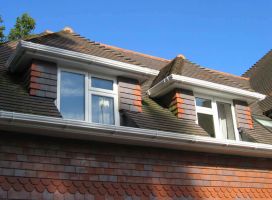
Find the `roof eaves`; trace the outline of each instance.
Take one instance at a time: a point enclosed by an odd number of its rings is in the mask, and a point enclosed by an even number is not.
[[[27,50],[32,51],[35,53],[40,52],[44,54],[51,54],[55,56],[67,57],[68,58],[87,61],[101,64],[115,68],[121,70],[129,71],[133,72],[147,75],[151,75],[153,76],[158,74],[159,72],[156,70],[139,66],[109,59],[95,56],[87,54],[77,52],[63,49],[49,46],[30,42],[24,41],[20,41],[17,46],[15,53],[9,58],[6,64],[7,68],[8,66],[12,72],[16,71],[17,64],[16,66],[16,64],[20,58],[22,52]]]
[[[152,97],[160,96],[161,95],[167,91],[171,90],[171,87],[176,87],[178,86],[173,83],[182,83],[182,87],[188,86],[193,88],[195,87],[199,89],[204,88],[210,90],[223,92],[227,94],[227,93],[233,95],[240,96],[246,98],[247,98],[248,102],[249,100],[253,101],[253,99],[261,101],[262,100],[267,96],[256,92],[253,92],[233,87],[221,84],[211,82],[194,78],[184,76],[175,74],[171,74],[152,87],[148,90],[148,94]]]
[[[36,134],[44,134],[57,137],[66,137],[86,139],[92,140],[115,141],[119,143],[157,146],[176,149],[182,149],[209,152],[214,152],[214,150],[221,153],[228,154],[242,155],[263,157],[267,157],[271,158],[272,145],[267,144],[230,140],[221,140],[205,136],[199,136],[163,131],[144,129],[120,126],[104,125],[78,121],[66,120],[59,118],[49,117],[27,114],[17,113],[4,111],[0,111],[0,125],[3,130],[12,128],[14,130],[23,129]],[[48,130],[46,131],[36,131],[38,130]]]

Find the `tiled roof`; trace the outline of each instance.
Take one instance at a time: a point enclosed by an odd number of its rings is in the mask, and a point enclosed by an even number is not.
[[[225,85],[234,87],[251,91],[255,91],[250,87],[250,84],[248,78],[237,76],[231,74],[225,73],[210,69],[202,67],[188,60],[178,56],[170,62],[170,63],[160,70],[160,72],[156,79],[154,80],[153,85],[154,85],[162,80],[171,74],[176,74],[198,79],[212,82]]]
[[[124,111],[124,114],[127,119],[132,120],[132,122],[130,121],[127,123],[132,123],[133,121],[134,126],[147,129],[154,129],[164,131],[168,131],[181,133],[193,135],[197,135],[208,136],[208,134],[198,125],[193,121],[189,120],[185,120],[177,119],[177,117],[172,114],[168,109],[160,107],[156,102],[151,99],[147,97],[143,99],[143,111],[142,113],[138,113],[134,112]]]
[[[272,144],[272,130],[271,128],[267,128],[262,125],[255,119],[254,120],[254,129],[248,129],[247,128],[246,133],[250,136],[256,141],[260,143],[268,144]],[[263,115],[262,117],[264,117]]]
[[[145,54],[133,51],[120,48],[117,47],[104,44],[101,44],[101,45],[106,47],[117,51],[128,57],[132,58],[132,59],[137,61],[141,63],[146,66],[150,67],[150,68],[159,70],[164,67],[164,66],[170,62],[170,60],[153,56],[152,56]]]
[[[179,73],[185,76],[206,80],[231,86],[251,90],[249,84],[248,79],[224,73],[201,67],[186,60],[182,60],[179,57],[170,62],[164,59],[146,55],[139,53],[105,45],[90,41],[76,34],[62,31],[55,33],[45,33],[26,40],[36,43],[57,47],[89,54],[124,62],[151,68],[156,69],[161,69],[161,72],[154,82],[158,81],[171,72],[172,73]],[[0,46],[0,89],[1,93],[0,98],[0,109],[8,111],[34,114],[57,117],[61,116],[53,100],[29,95],[19,75],[9,74],[5,64],[7,60],[14,50],[16,46],[17,42],[9,42]],[[146,92],[150,87],[153,81],[153,77],[142,84],[142,95],[144,98],[143,113],[124,112],[124,116],[129,117],[134,126],[141,128],[155,129],[169,131],[199,135],[208,135],[202,129],[192,121],[181,120],[172,115],[168,110],[161,107],[146,96]],[[257,129],[249,133],[255,137],[258,133]],[[261,134],[269,134],[268,131]],[[256,137],[257,143],[260,137]]]
[[[249,90],[251,90],[248,79],[246,78],[233,75],[202,67],[187,60],[184,61],[184,65],[177,67],[177,64],[172,65],[178,57],[172,61],[143,54],[103,44],[88,40],[80,35],[73,33],[68,33],[64,31],[55,33],[47,34],[41,37],[36,37],[27,41],[29,41],[37,43],[61,48],[106,58],[128,63],[150,68],[164,71],[164,68],[168,69],[169,64],[171,66],[172,70],[176,74],[178,74],[190,77],[209,81],[239,88]]]
[[[271,80],[272,74],[272,50],[271,50],[264,56],[255,64],[242,75],[243,76],[249,78],[250,80],[251,87],[256,91],[267,95],[266,99],[262,100],[264,101],[259,102],[259,105],[263,112],[264,112],[268,111],[272,109],[272,78]]]
[[[5,65],[7,60],[14,50],[16,46],[17,42],[11,42],[0,45],[0,94],[1,92],[0,99],[0,110],[4,110],[14,112],[28,113],[29,114],[43,115],[55,117],[60,117],[60,113],[56,107],[54,102],[52,99],[30,96],[26,88],[22,79],[21,75],[13,75],[9,74],[8,70]]]
[[[64,49],[78,52],[92,55],[110,59],[118,61],[136,65],[143,66],[144,68],[145,65],[131,58],[124,55],[118,51],[115,50],[102,45],[99,43],[94,42],[87,39],[77,34],[73,33],[69,33],[64,31],[60,31],[55,33],[43,35],[43,36],[30,39],[26,40],[28,41],[36,43]]]

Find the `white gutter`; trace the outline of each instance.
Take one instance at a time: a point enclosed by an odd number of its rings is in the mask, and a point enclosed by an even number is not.
[[[104,65],[115,69],[142,74],[147,75],[151,75],[155,76],[158,75],[159,71],[157,70],[152,69],[131,64],[113,60],[109,59],[78,52],[63,49],[49,46],[30,42],[25,41],[21,40],[18,44],[16,48],[15,54],[11,56],[8,60],[6,64],[7,67],[10,67],[11,72],[12,72],[16,71],[16,67],[17,67],[16,63],[20,58],[20,54],[21,54],[25,51],[30,51],[36,53],[38,52],[47,55],[53,55],[53,56],[88,62]]]
[[[185,134],[153,130],[136,128],[121,126],[116,126],[97,124],[70,120],[66,120],[59,118],[41,116],[29,114],[15,113],[14,112],[0,111],[0,126],[1,130],[23,132],[53,136],[58,137],[78,138],[88,140],[96,140],[113,142],[127,144],[131,144],[161,147],[197,151],[241,155],[261,157],[268,157],[272,158],[272,145],[238,141],[227,140],[223,140],[202,136],[197,136]]]
[[[220,84],[202,80],[197,79],[189,77],[178,75],[172,74],[165,78],[150,89],[149,88],[148,93],[151,97],[155,97],[161,95],[164,91],[165,90],[169,90],[170,87],[166,87],[170,84],[173,83],[181,83],[187,85],[194,86],[199,88],[203,88],[224,93],[227,93],[239,96],[243,96],[242,97],[255,99],[260,101],[264,99],[267,96],[256,92],[253,92],[233,87]]]

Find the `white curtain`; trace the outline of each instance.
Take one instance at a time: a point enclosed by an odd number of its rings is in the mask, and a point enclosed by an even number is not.
[[[114,124],[114,111],[113,98],[109,97],[94,95],[92,95],[92,121],[97,123],[108,124]]]
[[[217,101],[218,114],[219,124],[220,130],[223,135],[223,138],[226,139],[230,139],[234,140],[235,139],[235,135],[233,123],[231,108],[231,105],[226,103],[218,102]]]

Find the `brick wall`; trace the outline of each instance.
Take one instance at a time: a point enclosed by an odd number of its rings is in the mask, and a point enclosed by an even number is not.
[[[171,99],[169,108],[171,112],[177,116],[178,118],[183,119],[196,120],[195,102],[193,92],[188,90],[180,89],[176,89],[170,94]]]
[[[253,158],[181,151],[144,147],[130,146],[62,139],[24,135],[25,134],[15,135],[11,133],[1,133],[0,148],[0,199],[100,199],[191,199],[199,199],[272,199],[272,159]]]
[[[122,110],[127,110],[137,112],[142,112],[142,102],[141,91],[141,87],[138,81],[133,79],[118,77],[118,82],[119,102],[119,109]]]
[[[247,103],[242,101],[236,100],[232,101],[234,102],[235,111],[237,120],[237,124],[238,128],[254,129],[253,122],[251,112],[251,110]]]
[[[29,76],[28,83],[29,81],[28,87],[30,95],[44,97],[55,99],[56,99],[57,95],[57,67],[55,63],[45,62],[46,61],[33,60],[27,72]]]

